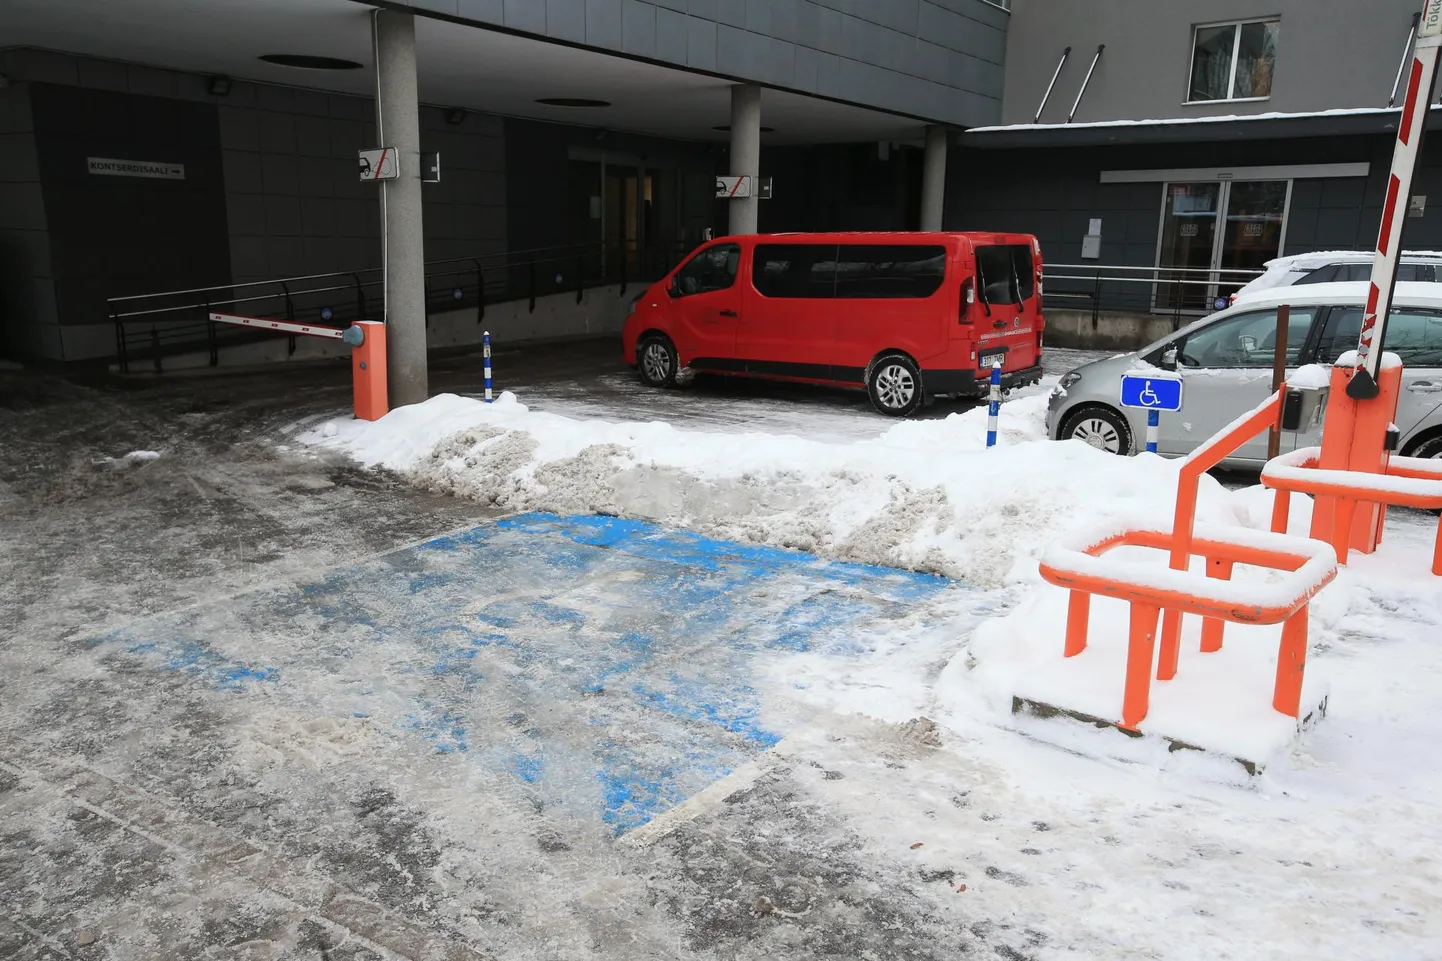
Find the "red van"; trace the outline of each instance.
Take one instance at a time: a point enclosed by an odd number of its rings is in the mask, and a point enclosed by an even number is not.
[[[1032,384],[1040,380],[1043,330],[1040,247],[1032,235],[971,232],[750,234],[709,241],[635,301],[622,330],[624,357],[647,384],[662,388],[686,383],[699,371],[866,388],[877,411],[894,416],[909,416],[933,396],[980,396],[985,393],[992,363],[1002,360],[1004,387]]]

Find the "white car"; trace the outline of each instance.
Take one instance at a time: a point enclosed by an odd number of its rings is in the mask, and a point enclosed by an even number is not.
[[[1352,282],[1267,290],[1202,319],[1141,350],[1085,365],[1065,375],[1050,397],[1047,421],[1049,436],[1060,440],[1076,438],[1113,453],[1129,454],[1144,448],[1146,412],[1120,406],[1120,376],[1133,370],[1162,368],[1179,372],[1183,380],[1183,409],[1160,414],[1158,452],[1175,456],[1187,454],[1264,399],[1271,390],[1278,305],[1290,304],[1287,349],[1289,371],[1310,363],[1333,364],[1342,353],[1356,349],[1368,284]],[[1442,283],[1404,283],[1396,286],[1393,310],[1386,329],[1384,349],[1399,355],[1405,365],[1396,422],[1401,432],[1400,452],[1411,456],[1442,457]],[[1265,462],[1268,438],[1265,433],[1241,447],[1229,464],[1257,468]],[[1283,451],[1320,444],[1320,434],[1283,434]]]
[[[1264,273],[1231,294],[1229,299],[1232,304],[1262,291],[1278,287],[1369,280],[1374,258],[1373,251],[1321,251],[1288,256],[1266,261]],[[1420,251],[1403,251],[1397,274],[1397,282],[1436,282],[1442,278],[1442,252]]]

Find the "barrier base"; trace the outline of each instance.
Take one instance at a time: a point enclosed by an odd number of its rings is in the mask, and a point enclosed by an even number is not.
[[[1154,735],[1167,745],[1168,754],[1186,751],[1206,754],[1236,763],[1252,776],[1260,775],[1265,769],[1268,757],[1245,757],[1213,750],[1203,745],[1147,730],[1145,724],[1138,730],[1127,729],[1116,722],[1082,712],[1051,704],[1013,695],[1011,713],[1050,720],[1059,718],[1101,729],[1110,729],[1133,740]],[[1325,716],[1328,708],[1328,697],[1324,696],[1297,721],[1296,733],[1298,737]]]
[[[1260,769],[1291,752],[1301,733],[1322,716],[1330,690],[1325,665],[1309,664],[1300,679],[1295,717],[1276,709],[1273,703],[1283,625],[1228,624],[1225,642],[1219,650],[1203,651],[1204,620],[1193,616],[1184,621],[1179,668],[1171,680],[1152,682],[1149,709],[1128,735],[1146,736]],[[1093,597],[1086,615],[1090,635],[1086,647],[1072,656],[1060,656],[1070,613],[1067,591],[1041,591],[1006,615],[986,620],[973,635],[967,674],[987,702],[1003,717],[1010,717],[1018,704],[1042,705],[1042,710],[1096,726],[1119,729],[1124,722],[1124,687],[1130,651],[1127,602],[1102,596]],[[1095,748],[1104,754],[1114,751],[1144,762],[1167,756],[1155,743],[1124,748],[1121,740],[1102,735]],[[1076,733],[1049,735],[1045,727],[1035,735],[1076,748]]]
[[[1385,474],[1390,455],[1385,449],[1388,428],[1396,416],[1402,372],[1401,364],[1389,365],[1385,360],[1378,378],[1375,396],[1359,399],[1350,395],[1349,388],[1355,373],[1354,367],[1336,366],[1331,371],[1331,387],[1327,405],[1319,465],[1323,469]],[[1359,504],[1352,522],[1350,549],[1364,553],[1374,553],[1382,539],[1386,508],[1378,504]],[[1331,543],[1334,508],[1332,498],[1317,498],[1310,535],[1315,539]],[[1396,355],[1384,355],[1394,361]]]

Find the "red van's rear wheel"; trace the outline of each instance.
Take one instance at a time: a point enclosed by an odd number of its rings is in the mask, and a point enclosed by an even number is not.
[[[907,356],[900,354],[887,354],[873,363],[867,382],[868,392],[874,407],[880,412],[889,416],[905,417],[920,409],[924,400],[919,366]]]
[[[669,339],[661,335],[652,335],[643,339],[637,346],[637,356],[639,375],[643,382],[652,387],[668,387],[675,386],[679,365],[679,359],[674,346]]]

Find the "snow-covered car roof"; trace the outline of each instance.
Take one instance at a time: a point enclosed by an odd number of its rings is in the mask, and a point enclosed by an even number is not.
[[[1259,292],[1271,289],[1283,284],[1292,273],[1303,273],[1332,264],[1350,264],[1370,262],[1374,257],[1374,251],[1346,250],[1333,250],[1302,253],[1273,259],[1266,262],[1264,272],[1237,290],[1229,299],[1234,303],[1254,300]],[[1410,263],[1434,263],[1442,266],[1442,251],[1402,251],[1401,260]]]
[[[1206,326],[1223,314],[1238,314],[1246,311],[1286,304],[1293,307],[1323,305],[1363,306],[1369,291],[1369,283],[1364,280],[1293,286],[1274,287],[1259,291],[1221,311],[1215,312],[1157,340],[1137,351],[1138,356],[1144,354],[1198,328]],[[1442,310],[1442,283],[1414,282],[1398,282],[1394,288],[1393,306],[1416,307]]]
[[[1335,263],[1351,263],[1370,262],[1374,257],[1374,252],[1370,250],[1334,250],[1301,253],[1272,259],[1264,263],[1269,272],[1273,266],[1306,269],[1319,267]],[[1437,261],[1442,263],[1442,251],[1411,250],[1402,252],[1402,259],[1420,262]]]
[[[1365,281],[1349,281],[1270,288],[1259,292],[1232,306],[1229,310],[1286,304],[1294,305],[1364,304],[1369,290],[1369,283]],[[1393,305],[1442,308],[1442,284],[1423,282],[1400,282],[1395,285]]]

